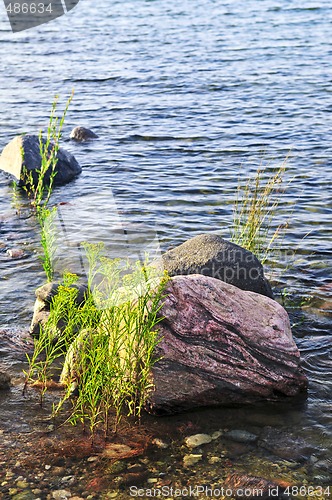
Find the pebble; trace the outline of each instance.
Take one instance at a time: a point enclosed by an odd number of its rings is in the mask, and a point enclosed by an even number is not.
[[[204,434],[196,434],[185,438],[185,442],[186,446],[190,448],[194,448],[202,445],[210,443],[212,441],[212,437],[210,435]]]
[[[232,430],[225,433],[225,437],[226,437],[233,440],[234,441],[242,443],[253,443],[257,441],[258,437],[258,436],[247,431],[243,430]]]
[[[24,491],[13,495],[11,500],[38,500],[34,494],[30,491],[26,490]]]
[[[92,456],[88,457],[87,461],[89,462],[93,462],[98,460],[99,457],[97,456]]]
[[[162,440],[158,438],[154,438],[156,439],[153,439],[152,444],[154,444],[160,449],[166,449],[170,446]]]
[[[212,465],[218,463],[220,463],[222,461],[220,457],[214,456],[213,456],[209,458],[208,463]]]
[[[56,490],[52,492],[52,498],[56,500],[66,500],[70,498],[72,496],[70,491],[62,489],[58,490]]]
[[[51,469],[51,465],[47,464],[46,464],[44,468],[46,469],[44,470],[50,470]]]
[[[27,481],[21,480],[20,480],[16,482],[16,486],[20,489],[24,489],[28,488],[29,485]]]
[[[64,483],[72,484],[77,481],[76,480],[75,476],[71,475],[67,476],[62,477],[61,482]]]
[[[13,249],[8,249],[6,253],[12,258],[17,258],[15,259],[22,258],[24,255],[24,251],[20,249],[15,249],[15,248]]]
[[[211,436],[212,440],[215,440],[222,436],[223,432],[219,430],[217,431],[215,431]]]
[[[157,483],[158,481],[158,479],[156,478],[149,478],[147,481],[147,483],[152,484]]]
[[[202,454],[187,454],[189,455],[185,455],[183,459],[183,463],[185,467],[189,467],[197,463],[202,460]]]

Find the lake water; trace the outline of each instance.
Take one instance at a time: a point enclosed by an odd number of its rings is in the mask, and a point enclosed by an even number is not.
[[[65,228],[74,240],[108,241],[125,226],[141,233],[143,250],[155,238],[162,251],[200,233],[218,230],[227,239],[232,223],[232,211],[239,182],[245,184],[248,177],[261,165],[270,169],[287,161],[286,189],[279,207],[276,223],[289,223],[281,247],[289,252],[286,260],[282,252],[274,268],[269,272],[277,294],[285,288],[289,307],[312,296],[316,297],[295,319],[294,336],[301,352],[310,383],[307,404],[287,408],[280,418],[280,427],[304,438],[317,449],[315,458],[322,468],[311,467],[311,480],[317,476],[331,482],[332,418],[331,254],[332,172],[332,60],[331,35],[332,7],[329,1],[288,0],[206,1],[142,0],[105,2],[81,0],[73,11],[53,22],[18,34],[11,34],[4,9],[0,5],[0,150],[17,134],[46,129],[51,104],[56,93],[60,95],[60,110],[73,89],[75,94],[65,122],[63,147],[73,153],[83,168],[82,174],[71,184],[55,190],[53,201],[61,204]],[[24,210],[18,215],[7,178],[0,173],[0,327],[26,329],[30,323],[35,288],[45,280],[38,257],[39,248],[35,222]],[[71,129],[79,124],[91,128],[100,138],[92,142],[77,145],[67,140]],[[235,427],[246,426],[241,411],[232,415]],[[24,250],[24,258],[12,259],[6,251],[15,249]],[[271,414],[267,412],[264,419],[268,426]]]

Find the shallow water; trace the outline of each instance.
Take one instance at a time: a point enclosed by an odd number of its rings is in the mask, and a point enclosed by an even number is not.
[[[136,1],[106,3],[81,1],[70,14],[43,26],[15,35],[10,32],[3,13],[0,22],[0,90],[1,94],[0,149],[19,132],[36,133],[47,126],[47,118],[54,95],[59,92],[62,104],[74,86],[75,96],[66,120],[64,139],[76,124],[91,127],[100,138],[84,145],[64,142],[63,146],[75,155],[83,168],[83,174],[70,184],[55,191],[53,201],[61,204],[61,250],[74,268],[77,263],[77,255],[67,253],[79,240],[106,241],[116,253],[125,254],[129,233],[140,239],[138,250],[162,251],[202,232],[216,231],[228,238],[238,182],[243,181],[261,164],[272,168],[287,159],[287,188],[278,211],[278,223],[289,223],[278,262],[270,272],[276,291],[285,288],[289,308],[311,296],[317,297],[294,315],[294,333],[310,383],[308,397],[304,404],[281,408],[276,423],[275,410],[232,410],[230,420],[234,428],[248,428],[258,418],[261,431],[267,426],[285,430],[305,439],[315,447],[319,460],[326,460],[332,450],[331,319],[331,186],[331,79],[332,57],[330,39],[332,8],[327,0],[320,2],[268,0],[243,2],[191,1]],[[7,177],[0,173],[0,281],[0,326],[27,329],[30,321],[35,288],[45,281],[39,260],[38,235],[34,219],[29,217],[20,200],[13,200]],[[2,399],[2,425],[10,430],[13,414],[24,428],[30,418],[21,418],[20,397],[12,390],[12,406]],[[21,368],[2,354],[1,365],[17,374]],[[6,251],[15,249],[24,250],[23,258],[11,258]],[[215,427],[210,413],[211,424],[203,417],[203,432]],[[331,477],[331,468],[312,474]]]

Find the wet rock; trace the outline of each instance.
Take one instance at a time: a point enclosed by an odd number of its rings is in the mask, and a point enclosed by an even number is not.
[[[254,499],[259,498],[262,500],[267,500],[273,498],[279,500],[284,499],[284,500],[293,498],[290,495],[283,495],[284,489],[277,484],[264,478],[243,474],[233,473],[227,477],[224,483],[224,489],[232,491],[232,498],[241,498]]]
[[[186,446],[190,448],[194,448],[202,445],[210,443],[212,441],[212,437],[210,435],[204,434],[196,434],[185,438],[185,442]]]
[[[196,274],[201,274],[215,278],[231,284],[243,290],[248,290],[273,298],[271,286],[264,276],[263,267],[257,258],[249,251],[222,238],[218,235],[212,234],[202,234],[191,239],[173,249],[166,252],[162,257],[162,262],[163,266],[168,272],[170,276]]]
[[[50,308],[53,298],[57,295],[60,284],[58,283],[52,282],[44,285],[40,287],[35,291],[36,299],[34,306],[33,316],[30,327],[30,334],[33,336],[38,336],[40,332],[40,327],[44,325],[47,321],[50,313]],[[77,290],[77,294],[76,301],[77,305],[82,304],[85,299],[87,291],[86,285],[80,284],[73,284],[69,287]],[[62,325],[60,323],[59,327],[60,329]]]
[[[63,489],[59,489],[52,492],[52,498],[56,500],[65,500],[69,499],[72,495],[70,491],[68,490]]]
[[[202,454],[187,454],[189,455],[185,455],[183,459],[183,463],[184,467],[188,468],[202,460]]]
[[[304,439],[289,432],[279,430],[272,427],[266,427],[261,434],[258,442],[260,446],[266,449],[282,459],[293,460],[301,462],[308,460],[310,456],[314,453],[315,449],[312,445],[308,444]]]
[[[19,181],[19,185],[22,186],[29,184],[29,180],[24,172],[25,168],[32,176],[34,185],[36,185],[38,180],[38,170],[40,170],[41,162],[40,148],[39,141],[39,137],[35,135],[24,135],[15,137],[3,150],[0,159],[0,169],[14,176]],[[60,147],[57,153],[57,163],[55,169],[56,174],[54,178],[54,186],[60,186],[66,184],[72,180],[81,173],[81,168],[74,156]],[[51,172],[51,165],[45,175],[45,184],[49,184]],[[49,147],[50,153],[54,145],[52,142]],[[45,138],[43,141],[45,145]]]
[[[20,249],[14,248],[12,249],[8,249],[6,252],[11,258],[15,259],[19,259],[24,257],[25,255],[24,251]]]
[[[244,430],[232,430],[225,433],[225,437],[233,440],[234,441],[242,443],[253,443],[257,441],[258,437],[257,435],[251,433]]]
[[[129,486],[139,486],[143,484],[147,481],[149,475],[148,471],[141,471],[143,472],[131,473],[127,473],[118,478],[116,482],[118,487],[123,488]]]
[[[30,491],[26,490],[22,492],[20,492],[11,496],[11,500],[36,500],[36,496]]]
[[[1,372],[0,370],[0,390],[9,390],[11,385],[11,379],[10,375],[5,372]]]
[[[174,413],[196,407],[250,403],[262,400],[272,401],[299,394],[307,388],[307,380],[300,366],[300,354],[292,337],[288,315],[284,309],[275,301],[256,293],[245,291],[216,279],[200,275],[176,276],[171,279],[166,290],[167,295],[160,313],[164,319],[157,325],[161,340],[156,349],[156,357],[161,359],[151,368],[155,390],[149,397],[147,408],[151,413],[158,414]]]
[[[167,449],[169,447],[168,443],[167,443],[159,438],[156,438],[152,440],[152,444],[156,445],[159,449]]]
[[[29,484],[26,480],[19,480],[16,482],[16,486],[20,489],[24,489],[28,488]]]
[[[87,128],[81,126],[77,126],[71,131],[70,135],[70,139],[75,140],[73,141],[81,142],[96,138],[98,138],[98,135],[97,135],[91,130]]]

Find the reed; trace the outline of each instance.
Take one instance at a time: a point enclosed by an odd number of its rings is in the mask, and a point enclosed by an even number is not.
[[[249,250],[257,256],[263,264],[266,261],[271,253],[276,242],[280,237],[288,224],[275,224],[276,215],[285,189],[284,177],[286,170],[286,159],[281,165],[268,173],[267,169],[259,168],[254,176],[249,178],[245,186],[239,185],[237,192],[237,196],[233,212],[233,225],[231,233],[231,241]]]
[[[36,177],[25,166],[22,171],[22,180],[25,182],[23,188],[29,197],[31,206],[37,211],[37,216],[40,207],[47,207],[50,198],[54,187],[54,179],[56,175],[57,156],[60,146],[60,140],[62,135],[62,131],[66,115],[70,104],[73,98],[74,93],[72,92],[65,105],[65,107],[60,119],[56,114],[59,97],[60,96],[56,95],[52,104],[45,139],[41,130],[39,133],[39,147],[41,162],[40,168],[35,170]],[[24,163],[24,150],[21,151],[23,161]]]

